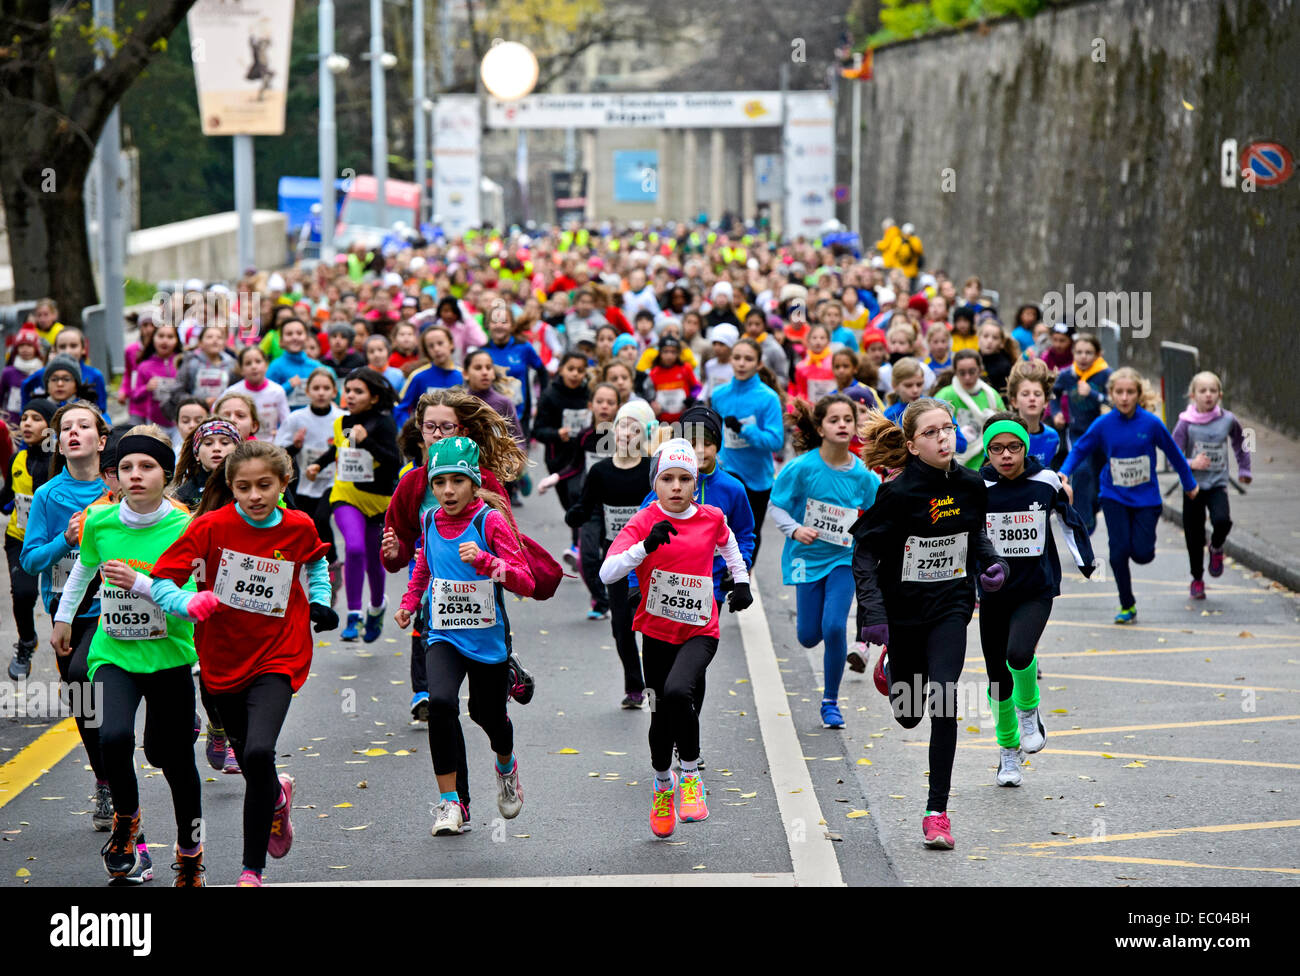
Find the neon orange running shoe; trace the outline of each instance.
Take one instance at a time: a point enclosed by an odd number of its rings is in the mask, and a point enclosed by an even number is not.
[[[673,773],[673,784],[668,790],[659,790],[652,785],[652,803],[650,815],[650,823],[651,829],[655,836],[662,838],[670,837],[674,832],[677,818],[674,809],[674,795],[677,782],[676,775]]]
[[[705,800],[705,792],[702,781],[698,773],[683,775],[680,786],[680,799],[677,815],[679,820],[683,822],[698,822],[706,820],[710,816]]]

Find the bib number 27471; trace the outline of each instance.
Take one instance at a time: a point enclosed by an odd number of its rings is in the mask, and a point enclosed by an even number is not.
[[[284,617],[295,577],[295,562],[271,559],[223,549],[213,588],[214,593],[222,604],[233,608],[275,617]]]
[[[905,545],[901,577],[903,581],[918,582],[940,582],[964,576],[966,571],[968,534],[963,532],[954,535],[934,537],[909,536]]]

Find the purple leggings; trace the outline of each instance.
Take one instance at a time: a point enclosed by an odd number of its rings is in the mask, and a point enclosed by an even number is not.
[[[348,611],[361,613],[363,584],[368,575],[370,584],[371,607],[380,607],[384,601],[386,576],[381,559],[381,545],[383,525],[381,517],[369,518],[356,508],[347,504],[337,504],[333,510],[334,519],[343,537],[345,549],[344,578]]]

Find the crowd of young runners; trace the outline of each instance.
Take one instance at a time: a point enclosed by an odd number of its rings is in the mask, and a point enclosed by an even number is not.
[[[436,787],[435,836],[464,833],[470,822],[469,766],[458,706],[468,681],[470,718],[489,736],[500,815],[518,817],[524,801],[509,704],[530,701],[536,684],[514,650],[505,594],[549,600],[567,571],[581,578],[588,620],[608,620],[623,677],[622,709],[649,712],[652,833],[709,817],[699,730],[708,666],[719,650],[721,611],[745,613],[767,518],[782,535],[781,582],[794,587],[797,642],[822,651],[824,727],[845,727],[838,694],[845,669],[868,670],[905,729],[930,718],[929,797],[920,823],[927,847],[954,847],[948,808],[967,629],[976,608],[1000,753],[998,785],[1020,785],[1023,755],[1044,748],[1035,652],[1063,576],[1050,516],[1081,573],[1092,574],[1095,513],[1104,512],[1121,624],[1137,616],[1129,564],[1151,562],[1161,505],[1154,454],[1161,449],[1183,483],[1192,598],[1204,599],[1205,516],[1211,577],[1223,573],[1230,453],[1244,484],[1251,478],[1240,422],[1222,407],[1223,383],[1211,372],[1196,375],[1172,435],[1153,409],[1148,382],[1135,370],[1105,363],[1097,340],[1024,304],[1008,322],[979,280],[902,268],[882,253],[676,225],[652,231],[479,235],[246,277],[230,287],[192,288],[139,315],[115,409],[127,419],[110,427],[105,378],[86,363],[86,340],[45,300],[11,342],[2,381],[5,538],[18,640],[8,677],[25,682],[38,647],[35,601],[54,619],[50,641],[62,681],[99,685],[102,722],[77,724],[95,779],[94,827],[110,832],[100,854],[113,884],[152,878],[134,766],[136,712],[144,701],[144,756],[164,774],[174,802],[176,886],[204,885],[202,800],[193,746],[202,734],[208,764],[245,780],[241,886],[260,886],[266,863],[291,849],[294,779],[275,770],[276,744],[293,697],[307,679],[317,632],[340,628],[343,642],[374,643],[390,620],[410,634],[411,720],[427,724]],[[558,559],[521,531],[514,508],[553,488],[569,533]],[[405,591],[395,611],[385,600],[388,574],[404,574]],[[527,456],[536,440],[545,477]]]

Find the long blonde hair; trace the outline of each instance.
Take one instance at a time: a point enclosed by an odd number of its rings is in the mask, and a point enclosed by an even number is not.
[[[1110,374],[1107,384],[1107,397],[1112,399],[1112,392],[1117,381],[1126,380],[1134,383],[1138,390],[1138,406],[1150,412],[1155,410],[1157,403],[1157,399],[1154,392],[1149,383],[1137,370],[1131,367],[1122,367],[1115,370]]]
[[[946,401],[931,397],[920,397],[905,408],[899,424],[893,423],[882,414],[873,412],[862,431],[861,436],[865,444],[861,458],[869,468],[882,467],[896,469],[904,467],[913,457],[906,444],[916,438],[916,429],[920,415],[932,410],[943,410],[952,418],[954,408]]]

